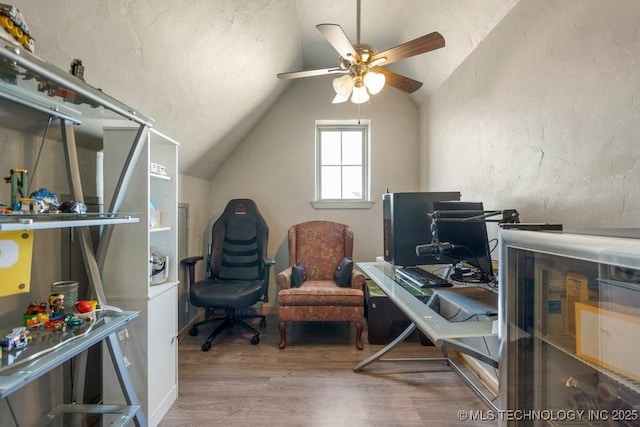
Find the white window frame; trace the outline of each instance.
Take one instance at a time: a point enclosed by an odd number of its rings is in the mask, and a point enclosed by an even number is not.
[[[367,209],[372,207],[374,203],[370,198],[370,155],[371,125],[370,120],[316,120],[315,147],[315,199],[312,203],[313,207],[317,209]],[[362,199],[321,199],[321,174],[322,172],[320,135],[323,130],[347,130],[350,128],[356,128],[364,130],[362,157]]]

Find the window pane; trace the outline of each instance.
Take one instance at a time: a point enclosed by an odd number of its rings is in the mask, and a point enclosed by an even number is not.
[[[362,167],[358,166],[347,166],[343,168],[343,191],[342,198],[347,199],[363,199],[362,188]]]
[[[341,199],[341,185],[340,166],[323,166],[321,169],[321,199]]]
[[[335,131],[322,131],[320,136],[321,140],[321,165],[340,165],[340,146],[341,132]]]
[[[348,132],[343,132],[342,147],[342,165],[362,165],[362,131],[350,131]]]

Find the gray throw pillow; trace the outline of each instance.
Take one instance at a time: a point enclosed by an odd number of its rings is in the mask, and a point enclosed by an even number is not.
[[[303,282],[307,280],[307,276],[305,266],[299,262],[292,266],[291,283],[291,287],[299,287]]]
[[[352,273],[353,269],[353,261],[345,256],[337,266],[334,275],[334,279],[338,286],[343,287],[349,287]]]

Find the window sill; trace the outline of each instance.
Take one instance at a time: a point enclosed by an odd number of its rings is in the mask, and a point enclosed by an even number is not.
[[[374,203],[373,201],[314,201],[310,203],[314,209],[369,209],[373,207]]]

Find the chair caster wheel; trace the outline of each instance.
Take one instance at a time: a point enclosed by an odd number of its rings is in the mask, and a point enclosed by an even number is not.
[[[260,341],[260,339],[258,335],[254,335],[251,339],[251,341],[250,341],[252,345],[257,345]]]
[[[198,328],[195,326],[194,326],[190,329],[189,334],[191,336],[197,336],[198,334]]]
[[[265,328],[266,326],[266,319],[261,319],[260,322],[260,326],[261,328]]]
[[[211,347],[211,343],[209,342],[205,342],[202,346],[202,351],[209,351]]]

